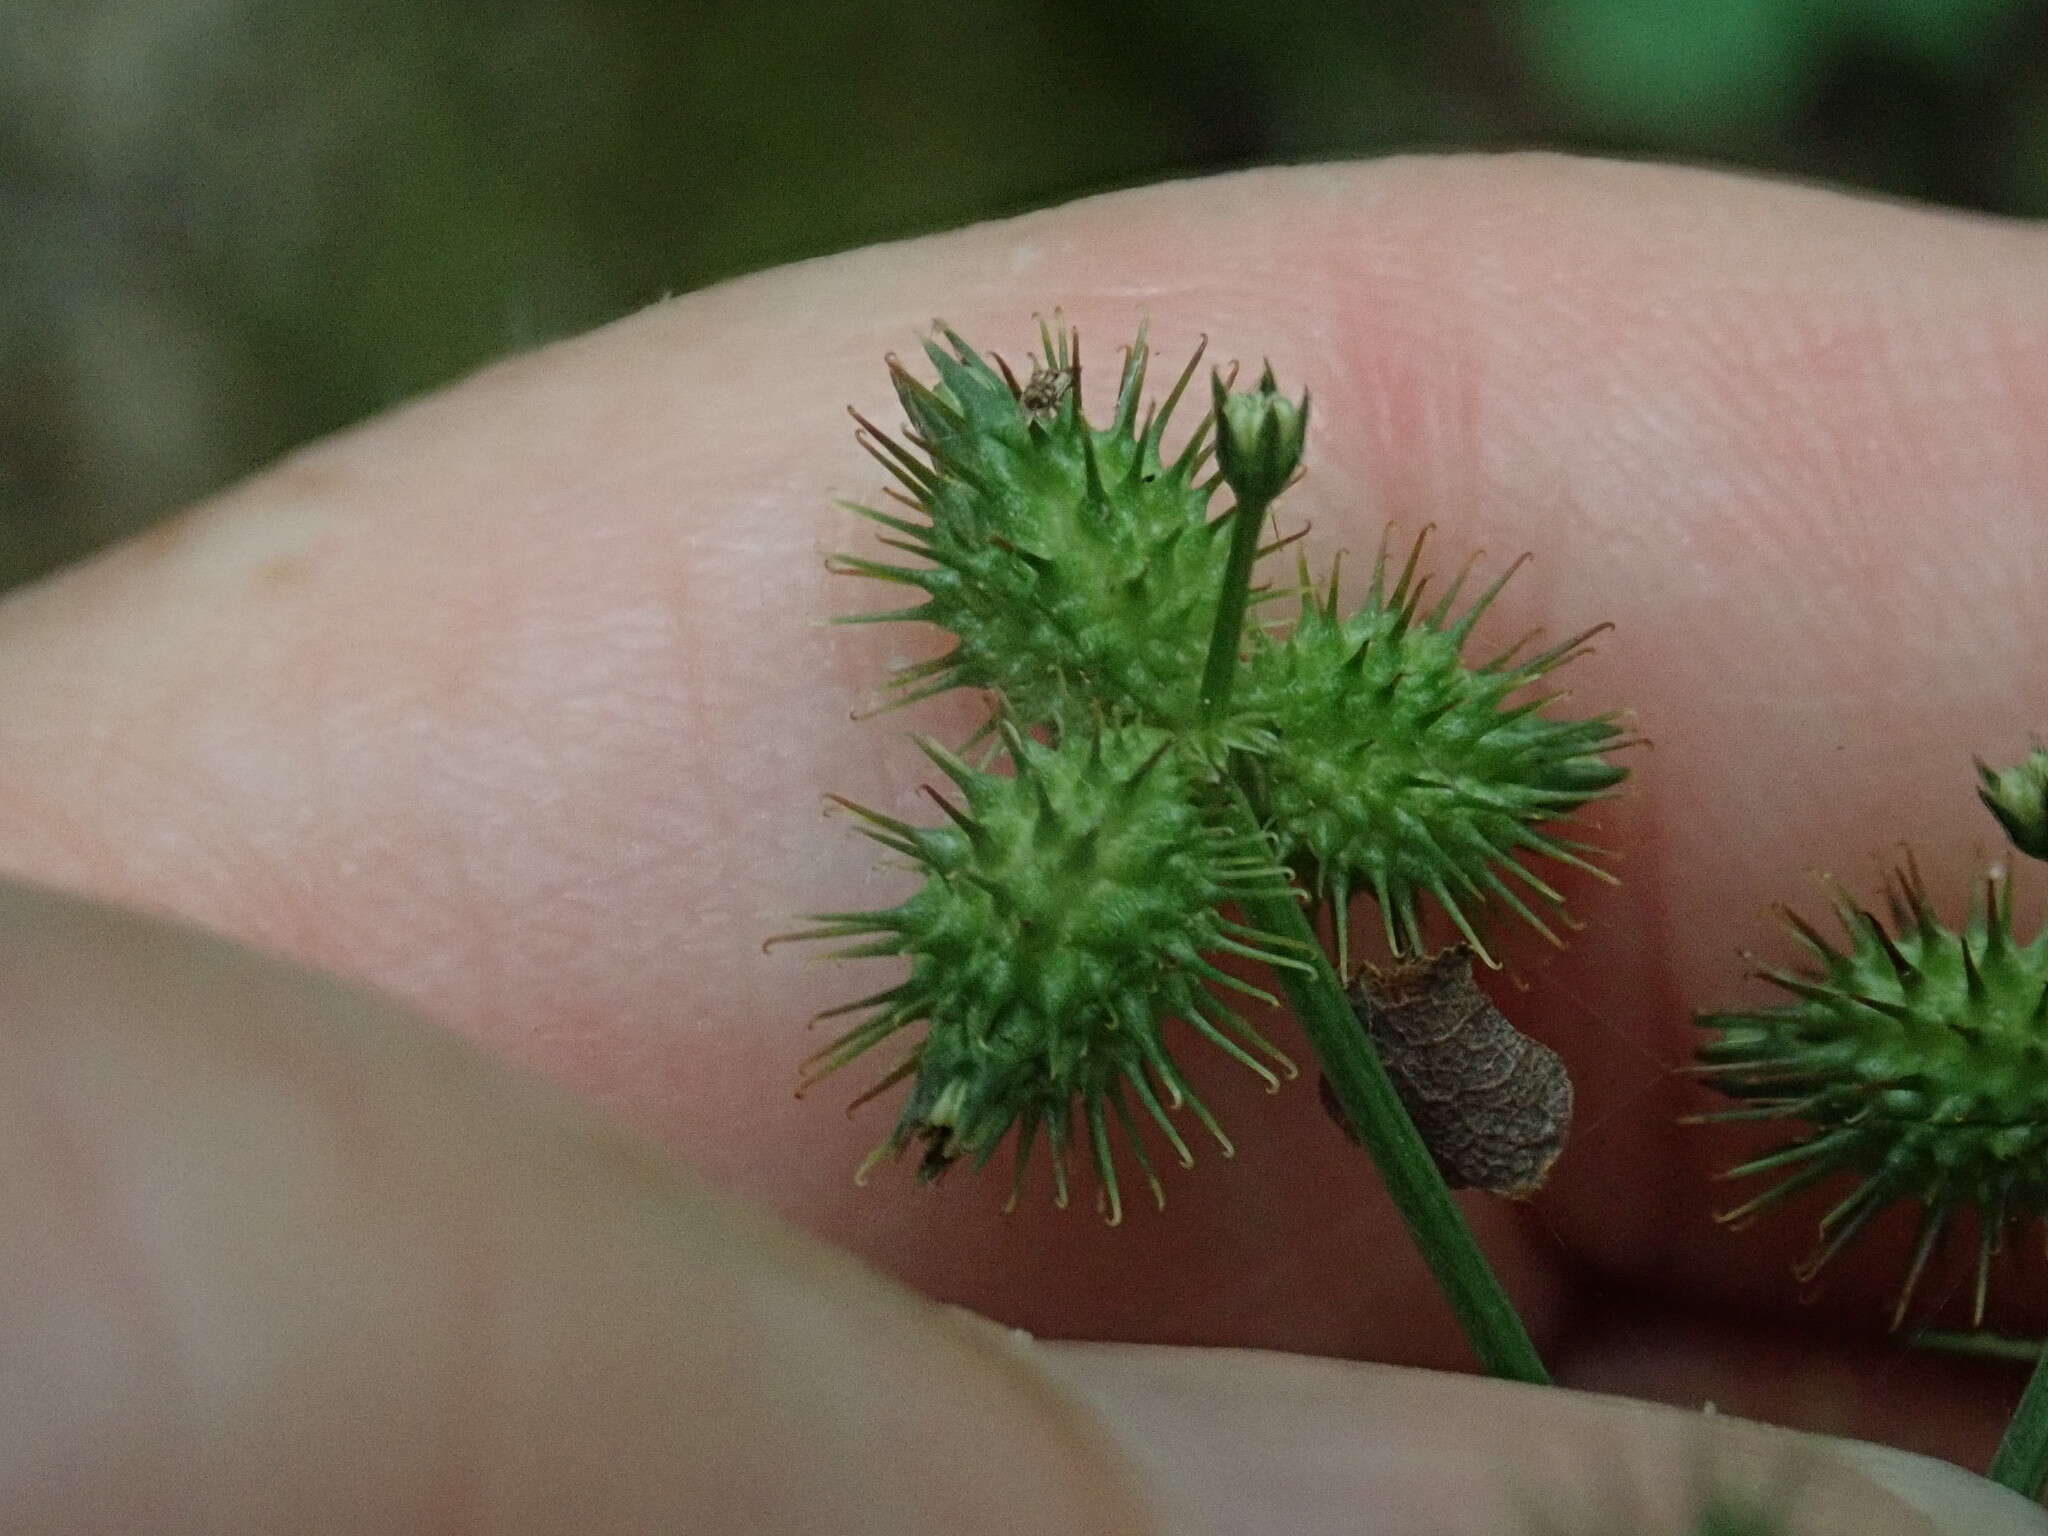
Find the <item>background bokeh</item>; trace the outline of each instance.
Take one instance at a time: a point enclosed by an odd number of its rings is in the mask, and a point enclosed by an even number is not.
[[[2048,0],[945,0],[754,0],[513,0],[483,8],[398,0],[0,0],[0,584],[30,578],[224,483],[286,448],[459,374],[492,356],[604,320],[663,295],[798,257],[997,215],[1112,186],[1253,163],[1434,147],[1534,145],[1712,160],[2000,212],[2048,214]]]

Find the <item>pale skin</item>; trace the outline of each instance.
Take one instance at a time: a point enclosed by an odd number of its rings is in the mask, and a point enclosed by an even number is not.
[[[1562,954],[1513,940],[1516,1021],[1562,1050],[1579,1080],[1579,1138],[1532,1209],[1472,1199],[1470,1213],[1562,1381],[1983,1461],[2015,1387],[2010,1377],[1900,1353],[1882,1335],[1902,1234],[1893,1231],[1806,1308],[1786,1270],[1809,1242],[1813,1207],[1737,1236],[1708,1219],[1741,1136],[1679,1127],[1692,1010],[1747,997],[1738,946],[1787,956],[1765,903],[1819,907],[1815,869],[1874,893],[1878,858],[1909,837],[1947,914],[1999,840],[1971,793],[1970,754],[2009,760],[2048,719],[2038,618],[2048,607],[2048,238],[2035,229],[1694,172],[1516,157],[1315,168],[1156,188],[731,283],[502,366],[293,458],[162,530],[0,604],[0,860],[10,875],[158,917],[17,889],[0,901],[0,1501],[16,1531],[1489,1531],[1643,1504],[1646,1529],[1668,1528],[1708,1446],[1737,1482],[1796,1465],[1806,1531],[2039,1530],[2017,1500],[1828,1444],[1736,1426],[1709,1438],[1696,1414],[1307,1355],[1461,1368],[1464,1348],[1364,1162],[1300,1082],[1278,1097],[1191,1047],[1182,1056],[1236,1138],[1113,1230],[1032,1190],[1005,1220],[1003,1179],[848,1178],[891,1110],[841,1115],[859,1073],[792,1099],[806,1016],[887,979],[760,948],[795,912],[892,900],[903,884],[820,805],[826,790],[913,815],[924,770],[902,731],[965,734],[966,700],[855,723],[890,661],[931,654],[929,636],[816,623],[895,596],[821,571],[820,555],[868,537],[832,500],[879,494],[842,407],[893,421],[883,368],[936,315],[1021,363],[1032,311],[1058,303],[1083,332],[1085,398],[1098,410],[1141,311],[1167,366],[1201,333],[1316,397],[1307,480],[1281,505],[1315,562],[1434,520],[1438,569],[1534,550],[1486,633],[1617,627],[1568,677],[1574,709],[1630,708],[1655,745],[1598,825],[1623,884],[1569,883],[1583,931]],[[932,1296],[1044,1337],[1177,1348],[1031,1344],[930,1304]],[[2048,1329],[2015,1270],[1996,1322]],[[2019,871],[2025,923],[2045,882]]]

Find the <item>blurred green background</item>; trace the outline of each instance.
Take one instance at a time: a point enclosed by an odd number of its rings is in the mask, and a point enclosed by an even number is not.
[[[660,296],[786,260],[1000,214],[1108,187],[1216,168],[1427,147],[1543,145],[1749,165],[1985,210],[2048,214],[2048,0],[1276,0],[978,0],[674,4],[629,0],[513,0],[489,8],[438,7],[416,0],[0,0],[0,583],[30,578],[235,477],[288,447],[457,375],[494,355],[602,321]]]

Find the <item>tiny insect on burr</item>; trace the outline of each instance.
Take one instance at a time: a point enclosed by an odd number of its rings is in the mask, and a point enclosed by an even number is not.
[[[1573,1087],[1562,1060],[1551,1049],[1517,1031],[1475,984],[1470,951],[1459,946],[1422,959],[1360,969],[1347,996],[1374,1043],[1397,1091],[1448,1184],[1526,1199],[1541,1187],[1567,1139],[1573,1104]],[[1322,1101],[1339,1126],[1358,1139],[1325,1078]]]
[[[1039,366],[1034,368],[1018,394],[1019,404],[1029,419],[1042,422],[1051,419],[1073,386],[1073,370],[1071,366]]]

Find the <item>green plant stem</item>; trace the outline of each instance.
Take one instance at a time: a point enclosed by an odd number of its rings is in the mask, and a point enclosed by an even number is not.
[[[2033,1370],[2020,1401],[2009,1422],[1987,1473],[1993,1481],[2012,1489],[2032,1500],[2039,1497],[2044,1481],[2048,1481],[2048,1355],[2043,1355]]]
[[[1910,1347],[1948,1354],[2010,1361],[2031,1364],[2041,1359],[2044,1353],[2043,1340],[2012,1338],[1981,1331],[1955,1332],[1929,1330],[1916,1333],[1905,1341]]]
[[[1365,1032],[1300,905],[1291,893],[1244,897],[1240,903],[1252,924],[1296,946],[1310,960],[1309,974],[1292,967],[1274,967],[1335,1095],[1376,1165],[1401,1215],[1483,1368],[1497,1377],[1541,1384],[1550,1379],[1519,1316],[1487,1261]],[[1232,692],[1260,534],[1272,499],[1239,503],[1199,695],[1202,723],[1212,726],[1223,718]],[[1254,831],[1263,827],[1237,760],[1224,773],[1240,815]]]
[[[1372,1157],[1402,1217],[1482,1366],[1493,1376],[1543,1384],[1550,1378],[1523,1324],[1464,1219],[1293,895],[1245,898],[1242,904],[1254,926],[1310,947],[1314,974],[1276,967],[1294,1011],[1341,1106]]]
[[[1230,548],[1204,669],[1200,695],[1201,721],[1212,725],[1224,716],[1232,692],[1248,603],[1251,571],[1257,557],[1259,539],[1273,498],[1240,502],[1230,514],[1233,519]]]

